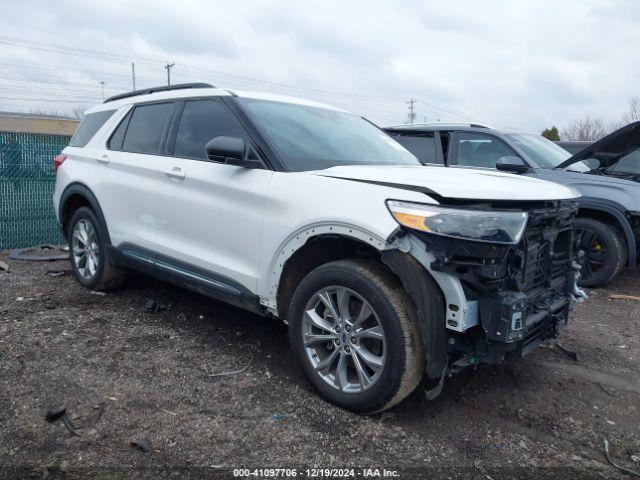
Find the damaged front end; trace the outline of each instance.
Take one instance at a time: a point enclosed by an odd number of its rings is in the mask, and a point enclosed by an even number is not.
[[[523,357],[545,340],[555,337],[566,324],[572,300],[582,301],[586,296],[577,286],[580,267],[574,247],[573,219],[578,207],[570,202],[528,202],[504,204],[485,202],[481,204],[464,204],[463,209],[525,211],[528,215],[526,225],[517,243],[512,244],[477,241],[413,230],[401,230],[393,242],[397,248],[413,257],[436,281],[442,292],[444,322],[425,317],[416,296],[415,277],[412,281],[399,253],[386,252],[382,258],[399,276],[417,305],[427,352],[426,364],[427,376],[435,382],[434,394],[438,395],[444,375],[452,374],[465,367],[482,363],[500,364],[506,357]]]

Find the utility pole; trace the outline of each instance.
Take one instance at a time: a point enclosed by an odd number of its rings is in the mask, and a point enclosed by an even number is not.
[[[132,82],[132,88],[135,92],[136,89],[135,80],[135,64],[133,61],[131,64]]]
[[[105,99],[104,94],[104,88],[105,82],[103,81],[101,81],[99,82],[101,86],[102,97],[103,103]]]
[[[407,103],[409,107],[408,120],[408,124],[413,124],[416,119],[415,105],[416,101],[415,99],[411,98]]]
[[[175,65],[175,63],[170,63],[172,64],[167,63],[164,68],[167,70],[167,85],[170,86],[171,84],[170,79],[170,75],[171,67],[172,69]]]

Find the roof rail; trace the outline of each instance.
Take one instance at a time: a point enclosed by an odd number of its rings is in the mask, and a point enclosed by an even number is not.
[[[414,128],[418,129],[424,127],[424,128],[431,127],[459,127],[482,128],[489,129],[493,128],[485,124],[471,123],[442,122],[432,122],[430,123],[422,123],[402,124],[394,126],[386,127],[389,128],[394,128],[398,129],[405,128]]]
[[[154,87],[145,89],[136,90],[112,96],[104,100],[104,104],[113,101],[131,97],[166,91],[200,88],[214,88],[214,86],[209,83],[188,83],[165,86]]]

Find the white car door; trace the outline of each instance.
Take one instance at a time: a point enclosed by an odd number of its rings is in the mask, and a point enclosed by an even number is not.
[[[174,119],[175,145],[168,146],[174,155],[159,157],[165,176],[153,195],[157,214],[158,231],[155,243],[159,261],[165,261],[198,277],[226,285],[239,285],[255,293],[259,271],[259,257],[265,193],[273,172],[269,170],[250,169],[209,161],[206,156],[205,144],[216,136],[248,137],[233,112],[218,98],[186,100],[179,121]]]
[[[105,139],[94,153],[99,169],[96,184],[92,187],[98,199],[107,223],[112,244],[117,247],[129,243],[139,249],[154,250],[157,230],[156,203],[155,194],[164,185],[165,176],[158,170],[160,166],[157,160],[161,140],[171,118],[173,103],[165,101],[134,106],[125,116],[109,139]]]

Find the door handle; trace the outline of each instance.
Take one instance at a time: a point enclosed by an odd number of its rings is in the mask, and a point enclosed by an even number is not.
[[[186,173],[182,171],[179,167],[174,167],[171,169],[167,169],[164,171],[165,175],[178,179],[182,179],[186,178]]]
[[[104,154],[103,154],[99,157],[95,159],[100,163],[104,164],[108,164],[109,162],[108,155]]]

